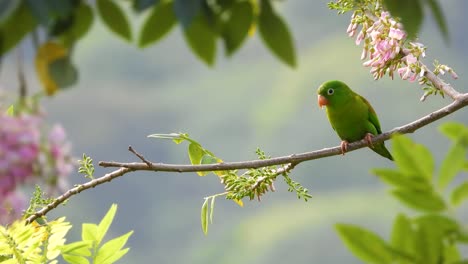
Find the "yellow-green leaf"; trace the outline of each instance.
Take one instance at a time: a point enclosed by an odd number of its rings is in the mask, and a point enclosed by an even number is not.
[[[431,182],[433,178],[433,174],[435,165],[434,160],[431,153],[425,146],[416,143],[406,136],[400,135],[395,135],[392,140],[393,151],[392,151],[395,162],[398,168],[405,174],[417,176],[425,178]]]
[[[201,223],[202,229],[204,234],[207,235],[208,229],[208,216],[209,218],[208,211],[208,199],[205,199],[201,209]]]
[[[117,204],[112,204],[110,208],[99,224],[97,230],[96,238],[97,244],[100,244],[102,240],[107,232],[109,228],[112,223],[114,218],[117,211]]]
[[[392,192],[393,195],[401,201],[401,202],[414,209],[429,212],[436,212],[443,211],[446,207],[444,200],[436,193],[428,191],[416,191],[401,189]]]
[[[467,150],[462,144],[456,141],[449,150],[441,165],[439,175],[439,180],[438,184],[440,188],[444,189],[454,178],[457,174],[461,172],[464,166],[466,158]]]
[[[392,185],[396,187],[415,190],[431,190],[432,187],[426,178],[419,177],[415,177],[410,175],[403,174],[400,170],[386,169],[374,169],[370,171],[376,175],[385,182]]]
[[[468,181],[465,181],[465,182],[458,186],[454,189],[451,195],[451,202],[452,204],[457,206],[461,204],[464,200],[468,199]]]

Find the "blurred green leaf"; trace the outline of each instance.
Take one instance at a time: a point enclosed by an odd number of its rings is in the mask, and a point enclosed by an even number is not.
[[[191,26],[192,23],[200,12],[202,5],[202,0],[189,0],[191,1],[183,0],[174,0],[174,6],[173,4],[175,14],[177,18],[184,28],[187,29]]]
[[[242,45],[243,41],[247,38],[248,34],[253,22],[254,18],[252,3],[249,1],[245,1],[243,2],[236,2],[230,10],[230,16],[228,21],[226,21],[223,27],[222,35],[226,52],[227,55],[231,55]]]
[[[258,18],[258,26],[260,35],[266,46],[279,58],[284,62],[293,68],[296,67],[296,58],[294,46],[292,38],[288,29],[284,22],[274,11],[269,0],[261,0],[261,10],[260,14]]]
[[[132,37],[130,25],[128,20],[122,9],[114,1],[110,0],[96,0],[98,12],[104,23],[109,29],[118,35],[131,42]]]
[[[39,23],[49,28],[53,26],[54,23],[62,19],[70,17],[75,6],[74,0],[25,0],[32,14]]]
[[[363,261],[373,263],[379,263],[383,264],[388,263],[392,263],[392,253],[385,241],[375,234],[374,233],[357,226],[348,224],[336,224],[335,227],[341,239],[352,253]]]
[[[415,218],[414,222],[417,224],[425,223],[427,222],[432,224],[430,225],[434,225],[432,229],[436,229],[440,231],[441,234],[444,234],[454,232],[458,232],[460,228],[458,223],[456,221],[449,217],[444,215],[438,214],[426,214]]]
[[[457,262],[461,260],[461,256],[457,246],[456,244],[450,244],[452,243],[449,244],[444,246],[443,250],[444,262],[445,263],[454,264],[458,263],[463,264],[459,262]]]
[[[460,141],[462,138],[462,144],[463,142],[465,146],[466,145],[468,144],[466,141],[468,138],[468,127],[461,123],[451,121],[453,122],[448,122],[444,123],[441,125],[439,127],[440,132],[447,136],[449,138],[453,141]]]
[[[14,114],[14,105],[10,105],[7,110],[6,113],[8,116],[13,116]]]
[[[190,47],[197,57],[198,57],[209,66],[213,65],[214,63],[216,52],[216,36],[213,31],[209,29],[203,16],[199,15],[191,22],[189,26],[185,28],[184,33],[185,38]]]
[[[386,8],[393,16],[402,18],[401,21],[406,32],[407,32],[410,39],[414,39],[420,28],[422,24],[424,14],[423,13],[423,7],[420,0],[384,0],[384,4]]]
[[[172,29],[176,22],[176,18],[173,9],[173,2],[169,2],[163,1],[157,5],[152,9],[151,13],[145,22],[142,31],[140,35],[139,46],[143,48],[159,40],[167,34]]]
[[[127,242],[128,238],[133,234],[133,230],[129,232],[116,238],[112,239],[107,242],[101,247],[100,247],[98,251],[95,259],[95,263],[112,263],[118,260],[119,259],[128,252],[128,248],[122,250],[122,246],[123,248]]]
[[[419,190],[423,191],[432,189],[432,187],[426,178],[416,177],[404,174],[399,171],[391,169],[374,169],[370,171],[376,175],[382,180],[387,183],[396,187],[405,188],[403,189]]]
[[[78,241],[68,244],[64,245],[61,250],[62,254],[74,255],[83,256],[91,256],[91,252],[90,249],[92,245],[91,241]]]
[[[200,164],[212,164],[219,163],[220,161],[219,159],[209,154],[204,154],[201,160]]]
[[[438,184],[440,188],[444,189],[451,182],[458,173],[460,173],[464,166],[466,159],[467,149],[456,141],[449,150],[441,165],[439,175],[439,180]]]
[[[72,46],[75,42],[81,38],[88,32],[91,27],[93,23],[94,18],[93,13],[91,7],[83,2],[76,8],[74,15],[74,19],[72,24],[69,29],[59,36],[66,46]]]
[[[21,3],[21,1],[17,0],[1,0],[0,3],[0,25],[5,21],[12,15],[14,14],[14,13],[19,7]]]
[[[138,12],[144,11],[145,10],[150,7],[154,6],[160,3],[160,0],[134,0],[133,5],[134,10]]]
[[[444,200],[437,194],[433,192],[412,191],[412,190],[399,189],[392,191],[392,194],[401,201],[401,202],[414,209],[429,212],[438,212],[447,209]]]
[[[71,62],[69,57],[64,57],[54,61],[48,65],[50,75],[52,79],[56,84],[60,88],[67,88],[75,84],[78,80],[78,72],[75,66]]]
[[[6,18],[0,26],[0,56],[2,56],[15,46],[30,32],[34,29],[37,23],[32,16],[28,7],[23,3],[15,11]]]
[[[446,20],[444,15],[443,15],[441,6],[439,5],[438,0],[427,0],[427,1],[437,23],[440,31],[445,40],[449,40],[449,32],[446,24]]]
[[[106,234],[109,228],[112,223],[114,218],[117,211],[117,206],[116,204],[112,204],[108,211],[101,221],[100,222],[97,229],[96,240],[99,245]]]
[[[414,252],[414,240],[415,232],[412,227],[412,224],[409,218],[403,214],[398,214],[394,222],[392,231],[391,236],[391,244],[393,248],[400,252],[400,251],[406,254],[406,255],[413,256]]]
[[[418,254],[418,263],[438,263],[439,260],[442,253],[442,233],[438,226],[439,222],[429,217],[419,219],[418,224],[416,240],[415,244],[417,249],[416,251]]]
[[[456,206],[460,205],[460,203],[467,199],[468,199],[468,181],[465,181],[460,185],[455,188],[452,192],[451,197],[451,203]]]
[[[205,199],[201,209],[201,223],[202,229],[204,234],[207,235],[208,229],[208,216],[209,218],[208,211],[208,199]]]
[[[209,215],[210,221],[211,225],[213,223],[213,219],[214,209],[216,196],[214,196],[211,198],[210,213],[210,217]]]
[[[85,241],[93,241],[93,242],[97,240],[97,238],[96,238],[98,226],[96,224],[88,223],[83,223],[82,226],[82,240]]]
[[[426,147],[420,144],[417,144],[408,137],[401,135],[395,135],[392,140],[393,146],[392,152],[397,166],[403,173],[416,176],[423,177],[431,181],[432,181],[435,164],[431,153]]]
[[[67,254],[62,254],[63,259],[67,262],[73,264],[88,264],[90,263],[88,259],[82,256],[79,256]]]

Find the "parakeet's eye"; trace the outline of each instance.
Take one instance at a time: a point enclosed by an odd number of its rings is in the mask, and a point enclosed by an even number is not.
[[[331,88],[327,90],[327,94],[329,95],[333,95],[334,91],[335,90]]]

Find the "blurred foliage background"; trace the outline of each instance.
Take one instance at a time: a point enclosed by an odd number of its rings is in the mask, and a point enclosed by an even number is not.
[[[422,92],[416,84],[386,78],[376,83],[359,59],[361,49],[345,34],[350,15],[338,15],[327,8],[326,1],[295,0],[278,2],[275,7],[288,24],[294,39],[297,53],[297,69],[292,69],[279,62],[261,43],[258,32],[254,33],[233,57],[227,58],[219,54],[213,68],[201,63],[186,47],[181,28],[177,28],[159,43],[143,50],[122,41],[105,28],[101,20],[95,20],[90,32],[74,49],[73,60],[79,71],[79,80],[73,87],[44,100],[49,120],[61,122],[67,130],[77,158],[84,152],[95,160],[137,161],[126,149],[130,144],[152,162],[189,163],[185,148],[168,142],[145,138],[150,133],[186,132],[225,161],[255,159],[255,148],[260,147],[271,156],[291,154],[337,145],[339,140],[328,123],[324,112],[317,107],[315,91],[319,84],[330,79],[341,79],[372,103],[379,115],[384,131],[414,120],[448,103],[449,99],[433,97],[423,103],[418,102]],[[243,209],[228,201],[217,200],[215,219],[208,236],[204,236],[200,227],[199,212],[203,197],[223,191],[217,177],[186,174],[137,172],[78,195],[52,213],[50,217],[64,215],[76,226],[72,231],[77,238],[80,232],[79,223],[95,222],[102,218],[112,202],[120,205],[111,233],[121,234],[132,228],[135,232],[128,244],[132,249],[122,262],[129,263],[285,263],[360,263],[344,246],[332,228],[337,221],[359,224],[388,237],[393,216],[403,209],[385,193],[383,184],[368,172],[372,167],[393,167],[391,163],[366,149],[340,156],[303,163],[290,175],[310,190],[313,198],[306,203],[287,192],[283,183],[276,184],[277,192],[263,197],[262,202],[246,202]],[[461,79],[452,82],[455,88],[465,92],[467,86],[465,64],[467,38],[464,11],[468,6],[467,1],[443,2],[443,7],[451,37],[448,43],[444,42],[433,19],[426,19],[419,40],[428,46],[428,60],[437,59],[453,67]],[[425,144],[439,160],[443,157],[450,142],[437,131],[438,121],[411,135],[417,142]],[[14,52],[3,58],[0,74],[0,89],[13,94],[17,91],[16,58]],[[42,89],[34,74],[34,64],[25,62],[28,89],[32,92]],[[468,123],[467,111],[460,111],[445,119]],[[140,27],[145,15],[131,17],[132,27]],[[33,58],[32,43],[25,42],[25,58]],[[82,176],[73,174],[70,185],[83,182]],[[105,169],[97,168],[96,176],[106,173]],[[468,217],[466,202],[461,212]],[[468,248],[461,248],[462,253],[467,256]]]

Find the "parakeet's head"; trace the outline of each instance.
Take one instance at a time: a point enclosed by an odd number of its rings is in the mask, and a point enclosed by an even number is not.
[[[324,83],[319,87],[317,91],[318,97],[318,102],[320,109],[324,106],[329,106],[331,107],[342,104],[344,102],[349,99],[353,92],[346,84],[340,81],[332,80],[334,81],[328,81]]]

